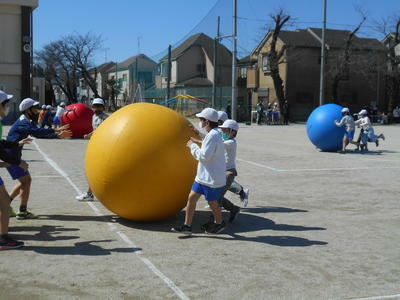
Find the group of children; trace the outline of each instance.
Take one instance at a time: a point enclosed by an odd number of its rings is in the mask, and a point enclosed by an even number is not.
[[[225,193],[229,190],[239,195],[241,199],[243,206],[247,206],[249,190],[244,188],[234,180],[237,175],[236,166],[236,159],[237,143],[235,139],[239,129],[238,123],[234,120],[229,119],[226,113],[221,111],[219,112],[211,108],[205,108],[202,112],[196,115],[199,119],[199,125],[200,130],[194,129],[204,139],[198,140],[191,137],[187,143],[187,146],[193,156],[198,162],[197,173],[189,195],[185,213],[185,220],[183,224],[171,229],[174,232],[188,234],[192,234],[192,224],[197,202],[203,194],[212,212],[212,219],[207,223],[202,225],[201,228],[206,233],[218,233],[224,230],[226,226],[226,222],[222,218],[221,206],[230,212],[229,222],[233,222],[236,216],[240,211],[240,207],[235,205],[225,198]]]
[[[39,120],[40,106],[38,102],[30,98],[26,98],[19,104],[19,108],[21,115],[18,119],[11,127],[8,133],[6,140],[0,140],[0,167],[7,168],[7,170],[13,180],[18,180],[17,184],[9,194],[6,190],[3,181],[0,177],[0,250],[14,249],[22,247],[25,243],[13,239],[8,233],[9,221],[9,217],[15,217],[19,220],[28,219],[35,219],[39,217],[28,209],[28,203],[32,179],[29,170],[29,166],[22,158],[22,152],[24,144],[29,144],[32,140],[30,136],[38,138],[55,139],[64,139],[69,138],[73,135],[69,129],[69,125],[61,125],[60,119],[63,112],[65,112],[65,104],[61,103],[58,108],[52,124],[53,126],[49,128],[39,127]],[[104,101],[96,98],[93,102],[93,109],[95,113],[93,117],[93,127],[94,129],[107,117],[104,113]],[[3,91],[0,91],[0,118],[4,117],[8,114],[9,108],[9,104],[13,97]],[[13,210],[11,203],[18,195],[21,201],[18,213]],[[0,123],[0,136],[2,136],[1,121]],[[89,133],[85,138],[90,138],[91,134]]]
[[[378,148],[379,144],[379,139],[385,140],[385,136],[382,134],[376,136],[370,119],[367,110],[363,109],[358,114],[358,118],[355,122],[348,108],[344,108],[341,110],[342,114],[342,118],[340,121],[336,120],[333,122],[339,127],[345,127],[345,133],[343,139],[342,148],[339,152],[344,154],[349,143],[353,144],[357,146],[356,150],[360,150],[364,152],[368,151],[368,142],[374,142]],[[355,128],[357,125],[360,129],[360,134],[358,140],[354,142]]]
[[[38,123],[39,127],[44,128],[55,128],[61,125],[61,117],[64,112],[66,112],[66,106],[65,102],[61,102],[57,107],[56,111],[54,111],[52,106],[50,105],[42,105],[42,109],[39,114],[38,121]]]

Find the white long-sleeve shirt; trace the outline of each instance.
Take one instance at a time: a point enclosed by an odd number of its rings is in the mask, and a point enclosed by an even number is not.
[[[237,147],[237,143],[235,139],[224,140],[225,151],[225,155],[226,169],[228,170],[232,169],[236,169],[236,157]]]
[[[366,130],[368,130],[373,127],[372,126],[371,122],[368,116],[364,116],[366,117],[363,117],[355,121],[355,124],[359,126],[363,129]]]
[[[61,116],[65,111],[66,113],[66,109],[62,108],[64,107],[58,106],[57,109],[55,116],[61,118]]]
[[[345,126],[345,128],[346,132],[350,132],[355,130],[355,122],[353,118],[349,115],[344,115],[346,116],[343,116],[340,122],[336,121],[335,120],[335,124],[339,127]]]
[[[196,160],[198,160],[197,174],[195,180],[199,183],[212,188],[219,188],[225,186],[226,182],[226,177],[225,173],[226,169],[225,156],[225,147],[220,134],[217,129],[212,129],[204,138],[201,148],[196,144],[192,144],[190,147],[191,153]]]

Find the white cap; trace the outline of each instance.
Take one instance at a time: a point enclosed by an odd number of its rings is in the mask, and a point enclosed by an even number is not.
[[[46,105],[42,105],[42,108],[43,110],[46,109]]]
[[[348,114],[350,112],[349,108],[345,108],[347,107],[344,108],[340,111],[343,113],[347,112]]]
[[[215,109],[211,108],[204,108],[203,111],[197,114],[196,113],[196,117],[203,118],[209,121],[216,123],[218,122],[218,113]]]
[[[65,106],[66,105],[65,102],[62,102],[58,105],[61,106]]]
[[[10,95],[1,90],[0,91],[0,103],[2,103],[7,100],[11,100],[9,99],[13,98],[13,95]]]
[[[92,101],[92,105],[97,105],[95,104],[99,105],[103,105],[104,107],[105,103],[104,105],[104,100],[100,98],[96,98]]]
[[[219,111],[217,112],[218,114],[218,120],[223,122],[227,120],[228,119],[228,115],[227,114],[225,111]]]
[[[218,127],[222,128],[226,128],[231,129],[237,131],[239,130],[239,126],[237,122],[236,121],[231,119],[227,119],[221,126]]]
[[[364,109],[362,110],[357,114],[360,115],[366,115],[369,113]]]
[[[52,106],[51,105],[47,105],[46,108],[48,110],[52,109]]]
[[[19,110],[22,112],[26,110],[32,108],[30,107],[36,106],[40,104],[39,102],[34,100],[30,98],[26,98],[21,102],[19,106]]]

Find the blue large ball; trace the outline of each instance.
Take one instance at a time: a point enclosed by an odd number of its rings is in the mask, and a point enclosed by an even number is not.
[[[314,110],[310,115],[307,121],[307,134],[310,140],[315,146],[323,151],[336,151],[340,150],[342,146],[342,142],[345,131],[345,127],[337,127],[334,123],[335,120],[340,120],[342,117],[342,112],[341,114],[342,107],[338,105],[334,104],[327,104],[319,107]]]

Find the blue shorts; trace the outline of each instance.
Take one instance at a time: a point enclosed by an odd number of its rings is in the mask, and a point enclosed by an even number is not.
[[[201,184],[195,181],[192,186],[192,191],[196,192],[196,193],[204,195],[206,200],[209,201],[215,201],[219,200],[220,197],[224,187],[216,188],[212,188]]]
[[[7,170],[11,176],[13,180],[15,180],[28,175],[30,174],[29,171],[26,171],[17,165],[11,165],[11,166],[7,168]]]
[[[4,182],[0,176],[0,186],[3,186],[4,184]]]
[[[348,137],[349,140],[353,140],[355,132],[354,130],[350,132],[348,132],[346,131],[344,135],[344,136]]]
[[[276,119],[280,118],[279,117],[279,113],[275,112],[273,114],[273,118]]]
[[[56,116],[55,118],[54,116],[53,123],[51,124],[56,125],[60,125],[61,123],[60,118]]]

